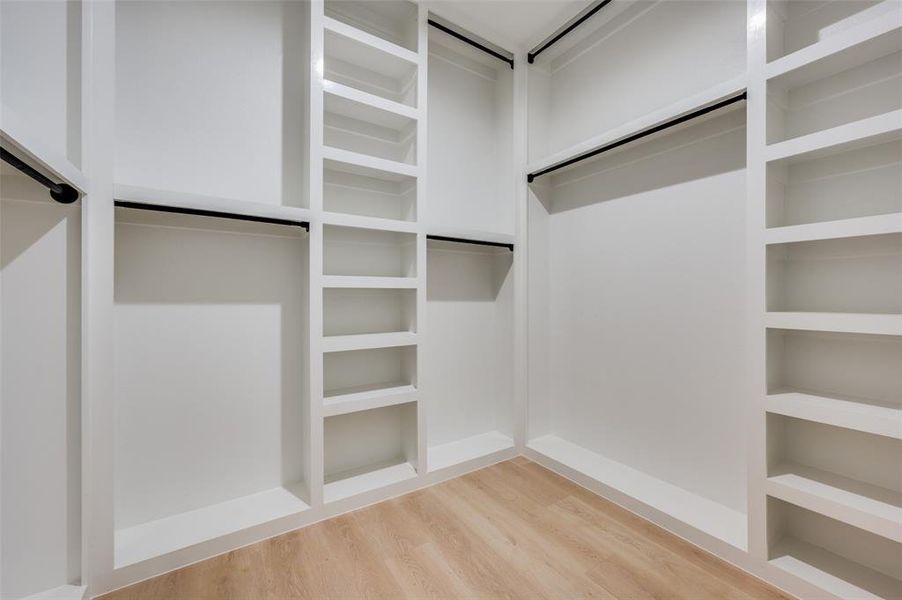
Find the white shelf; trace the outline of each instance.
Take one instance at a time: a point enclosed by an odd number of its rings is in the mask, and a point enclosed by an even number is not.
[[[428,471],[433,472],[515,447],[511,438],[497,431],[493,431],[428,448]]]
[[[324,336],[322,340],[322,348],[324,352],[335,352],[406,346],[417,345],[417,334],[413,332],[393,332],[391,333],[383,333],[333,336]]]
[[[769,228],[766,232],[766,244],[778,244],[868,236],[898,233],[902,232],[902,213],[891,213],[881,215],[853,218],[833,221]]]
[[[323,84],[325,93],[340,97],[352,102],[397,115],[397,116],[415,121],[419,119],[419,112],[416,108],[350,87],[333,81],[325,80]],[[368,120],[363,116],[358,116],[359,120]]]
[[[577,156],[661,124],[732,97],[746,89],[747,81],[744,76],[723,83],[690,97],[613,129],[591,137],[579,143],[529,164],[526,171],[533,173],[558,164]]]
[[[419,228],[416,222],[407,221],[342,213],[330,212],[325,212],[322,217],[323,223],[327,225],[334,225],[338,226],[407,233],[417,233]]]
[[[769,63],[766,68],[766,78],[788,88],[798,87],[817,80],[822,79],[902,50],[902,18],[898,10],[826,39]]]
[[[766,146],[765,157],[768,162],[781,161],[794,162],[812,159],[839,153],[858,148],[888,142],[902,138],[902,109],[879,115]]]
[[[362,386],[354,388],[348,388],[326,393],[323,402],[323,416],[328,417],[413,402],[417,401],[417,390],[415,385],[398,383],[375,386]]]
[[[390,55],[414,65],[418,65],[419,57],[417,53],[390,42],[337,20],[326,15],[323,19],[324,30],[333,32],[346,39],[351,40],[369,47],[370,51],[374,50],[383,53]],[[357,60],[363,60],[369,58],[357,55]],[[349,52],[356,53],[357,48],[350,48]],[[369,66],[374,70],[380,70],[375,66]]]
[[[416,471],[410,463],[405,462],[400,464],[377,469],[328,483],[324,486],[324,502],[330,503],[367,492],[387,487],[416,477]]]
[[[711,536],[743,550],[747,548],[747,515],[740,512],[617,462],[553,435],[545,435],[529,442],[528,447],[538,453],[586,476],[601,484]]]
[[[902,582],[820,548],[794,539],[789,538],[781,540],[772,553],[776,557],[769,561],[771,565],[775,566],[831,593],[838,597],[860,600],[871,599],[885,599],[902,597]]]
[[[322,150],[324,160],[331,160],[341,162],[360,167],[374,169],[411,177],[418,177],[419,170],[417,166],[401,162],[376,157],[328,146],[323,146]]]
[[[797,330],[884,335],[902,335],[902,315],[892,314],[829,313],[783,312],[768,312],[766,316],[766,324],[767,328]]]
[[[880,405],[857,400],[836,398],[801,392],[788,391],[768,395],[766,402],[767,412],[844,428],[902,440],[902,406]]]
[[[159,556],[209,540],[304,511],[310,508],[299,496],[302,490],[301,483],[289,486],[276,488],[127,528],[116,530],[115,535],[115,567],[119,568]]]
[[[322,277],[322,288],[347,288],[370,289],[413,289],[418,287],[419,279],[415,277],[394,277],[360,276],[326,275]]]
[[[817,469],[795,464],[784,464],[774,468],[766,483],[766,491],[768,495],[897,542],[902,544],[902,493],[862,482]]]
[[[87,193],[87,180],[81,170],[73,164],[64,156],[29,131],[27,124],[20,116],[7,106],[0,105],[0,137],[9,144],[16,155],[31,166],[55,179],[59,179],[75,188],[82,193]]]
[[[86,596],[87,586],[64,585],[49,590],[29,595],[21,600],[83,600]]]
[[[239,200],[133,186],[118,183],[114,187],[114,199],[158,206],[231,213],[255,217],[271,218],[292,221],[310,221],[311,215],[309,209]]]

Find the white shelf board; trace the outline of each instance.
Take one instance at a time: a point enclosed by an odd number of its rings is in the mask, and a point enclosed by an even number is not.
[[[322,220],[324,224],[348,227],[407,233],[418,233],[419,227],[416,222],[374,217],[332,212],[324,212],[322,216]]]
[[[902,405],[897,406],[876,404],[861,400],[847,399],[794,391],[788,391],[768,395],[766,401],[766,409],[768,413],[801,419],[902,440]]]
[[[428,471],[432,472],[450,467],[514,447],[514,441],[509,437],[497,431],[491,431],[440,445],[429,447],[427,455],[428,461]]]
[[[325,93],[340,97],[355,103],[371,107],[375,109],[391,113],[403,118],[415,121],[419,120],[419,112],[416,108],[372,94],[329,80],[324,80],[323,84]],[[368,120],[363,116],[358,116],[359,120]]]
[[[860,600],[897,598],[902,597],[902,582],[820,548],[791,538],[781,540],[772,553],[775,558],[770,559],[769,563],[838,597]]]
[[[343,351],[410,346],[417,344],[417,334],[413,332],[392,332],[390,333],[383,333],[348,335],[328,336],[322,337],[322,352],[339,352]]]
[[[797,330],[886,335],[902,335],[902,315],[894,314],[829,313],[801,312],[768,312],[766,316],[766,324],[767,328]]]
[[[374,169],[411,177],[417,177],[419,172],[418,167],[414,165],[367,155],[324,145],[322,148],[322,152],[324,160],[331,160],[365,168]]]
[[[0,105],[0,136],[16,156],[52,179],[59,179],[75,188],[82,193],[87,193],[87,179],[81,170],[77,167],[63,155],[47,144],[29,129],[26,121],[14,111],[5,105]]]
[[[323,288],[344,288],[367,289],[413,289],[418,287],[419,281],[418,277],[393,277],[359,276],[325,275],[321,279],[321,284]]]
[[[775,467],[766,482],[766,491],[768,495],[892,540],[902,544],[902,492],[883,488],[817,469],[795,464],[784,464]]]
[[[769,228],[766,232],[766,244],[777,244],[867,236],[889,234],[902,232],[902,213],[887,214],[854,218],[833,221]]]
[[[817,80],[822,79],[902,50],[902,8],[894,11],[811,45],[767,64],[765,73],[767,78],[785,88],[795,88]]]
[[[87,586],[64,585],[48,590],[28,595],[21,600],[83,600],[86,596]]]
[[[417,390],[414,385],[401,383],[392,383],[375,386],[361,386],[353,388],[347,388],[325,393],[323,403],[323,416],[328,417],[413,402],[417,401]]]
[[[448,228],[431,225],[427,227],[427,235],[435,235],[496,243],[507,244],[514,244],[516,236],[512,234],[499,232],[494,232],[479,230]]]
[[[324,501],[328,503],[333,502],[371,491],[379,489],[414,478],[417,474],[414,468],[409,462],[399,464],[377,469],[328,483],[324,487]]]
[[[588,450],[553,435],[545,435],[529,442],[529,448],[600,483],[707,534],[743,550],[747,548],[747,515],[735,510]]]
[[[638,132],[645,130],[729,98],[745,90],[747,86],[747,79],[743,76],[715,86],[698,94],[691,96],[662,109],[653,112],[615,128],[593,136],[579,143],[530,163],[526,172],[533,173],[561,163],[595,149],[628,137]]]
[[[118,183],[114,187],[114,199],[158,206],[231,213],[248,216],[280,219],[294,221],[311,221],[310,209],[240,200],[134,186]]]
[[[349,25],[329,16],[323,16],[323,25],[325,30],[337,34],[341,37],[367,46],[371,51],[362,55],[356,52],[358,48],[351,48],[350,52],[356,53],[355,60],[373,60],[373,50],[395,57],[413,65],[419,65],[419,57],[417,53]],[[361,65],[381,72],[377,65]]]
[[[765,151],[765,158],[767,162],[784,161],[790,163],[814,159],[863,147],[892,141],[902,138],[902,108],[890,112],[768,145]]]
[[[289,516],[310,508],[300,497],[302,483],[276,488],[138,525],[115,531],[115,567],[119,568],[159,556],[212,539],[277,519]]]

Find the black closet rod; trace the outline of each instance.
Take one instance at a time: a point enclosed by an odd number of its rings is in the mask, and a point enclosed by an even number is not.
[[[511,243],[495,242],[491,241],[475,240],[463,238],[427,234],[427,240],[452,242],[486,246],[506,248],[512,252],[514,251],[514,245]]]
[[[531,50],[527,55],[528,64],[533,64],[536,57],[584,22],[612,1],[613,0],[601,0],[600,2],[588,8],[581,14],[576,17],[569,23],[563,26],[560,30]]]
[[[514,59],[506,56],[466,36],[461,33],[450,28],[432,19],[428,19],[428,24],[488,54],[500,60],[509,64],[512,70],[514,67]]]
[[[50,190],[50,197],[61,204],[70,204],[79,199],[79,193],[76,189],[69,185],[64,183],[56,183],[24,162],[4,148],[0,147],[0,157],[4,161]]]
[[[747,93],[745,90],[738,94],[716,103],[702,108],[628,136],[544,169],[527,174],[527,183],[532,183],[535,178],[571,165],[654,134],[730,105],[747,99]]]
[[[114,203],[116,207],[143,210],[172,213],[221,218],[290,226],[298,226],[303,228],[309,232],[309,222],[250,215],[236,213],[170,206],[128,201],[116,200]]]

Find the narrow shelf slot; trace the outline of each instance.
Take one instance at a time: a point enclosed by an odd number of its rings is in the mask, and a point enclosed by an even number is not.
[[[409,278],[416,277],[416,259],[417,235],[412,233],[401,233],[325,225],[324,230],[323,269],[324,275]]]
[[[324,123],[323,144],[327,146],[357,153],[369,157],[412,165],[416,163],[417,120],[406,115],[359,101],[361,99],[333,93],[327,86],[324,97]]]
[[[323,358],[324,380],[324,404],[335,404],[363,402],[390,396],[402,396],[417,389],[417,348],[413,346],[381,348],[326,353]]]
[[[416,470],[409,462],[401,463],[365,471],[361,473],[352,475],[339,475],[339,478],[324,484],[324,501],[328,503],[335,502],[372,491],[377,491],[416,477]]]
[[[418,32],[418,12],[415,4],[404,0],[383,0],[376,2],[361,0],[327,0],[324,4],[324,11],[327,18],[340,22],[370,36],[374,36],[412,53],[417,52]]]
[[[766,409],[770,414],[776,414],[893,438],[902,440],[902,404],[882,403],[864,399],[842,398],[798,391],[782,391],[768,395]]]
[[[386,172],[415,179],[418,175],[418,170],[416,166],[411,164],[382,158],[348,150],[329,146],[323,146],[323,157],[325,161],[332,161],[354,166]]]
[[[412,222],[417,219],[416,210],[417,182],[416,177],[364,167],[332,160],[324,160],[323,195],[324,209],[330,212],[389,220]]]
[[[348,388],[334,389],[326,393],[324,397],[324,417],[332,416],[417,401],[416,392],[416,387],[410,384],[397,382],[384,384],[365,385]]]
[[[767,162],[783,161],[788,164],[799,161],[815,159],[873,145],[896,141],[902,138],[902,110],[895,110],[890,112],[790,139],[768,145],[765,152]]]

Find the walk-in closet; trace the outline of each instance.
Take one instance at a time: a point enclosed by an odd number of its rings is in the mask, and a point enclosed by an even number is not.
[[[902,0],[0,0],[0,598],[4,600],[501,597],[902,599]]]

